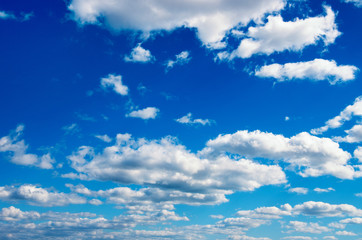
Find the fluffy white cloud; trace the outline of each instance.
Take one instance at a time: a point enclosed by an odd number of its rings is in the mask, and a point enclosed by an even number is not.
[[[279,166],[275,165],[264,165],[245,159],[233,159],[225,155],[219,155],[218,157],[209,159],[205,158],[200,158],[188,150],[182,145],[176,143],[171,137],[150,141],[143,139],[135,140],[128,134],[118,134],[116,144],[105,148],[102,153],[95,153],[93,148],[89,147],[82,147],[69,158],[72,163],[72,167],[79,173],[87,175],[90,179],[108,180],[125,184],[134,184],[150,186],[172,190],[174,196],[178,194],[182,197],[204,198],[211,195],[202,195],[205,194],[222,194],[220,195],[214,195],[218,198],[226,194],[230,194],[234,191],[251,191],[262,186],[267,185],[281,184],[286,182],[285,175]]]
[[[282,65],[277,63],[269,65],[264,66],[255,72],[255,75],[259,77],[268,77],[277,79],[278,82],[290,81],[299,79],[303,80],[307,79],[311,81],[320,81],[327,80],[330,84],[334,84],[344,82],[355,79],[355,73],[358,69],[357,67],[350,65],[343,65],[337,66],[336,62],[322,59],[315,59],[315,60],[306,62],[288,63]]]
[[[125,1],[103,0],[73,0],[68,7],[73,14],[73,18],[81,24],[100,24],[104,23],[108,28],[118,31],[123,30],[129,30],[147,32],[156,32],[162,30],[169,31],[184,26],[196,29],[199,38],[206,46],[217,47],[224,46],[221,42],[227,32],[232,28],[240,24],[245,25],[254,19],[260,19],[267,13],[281,10],[285,5],[284,0],[261,0],[227,1],[211,0],[207,1],[203,0],[186,1],[182,0],[167,1],[149,0],[131,0]]]
[[[346,142],[351,143],[362,142],[362,125],[360,124],[358,124],[354,126],[349,130],[346,130],[347,136],[343,137],[335,137],[334,140],[338,142]]]
[[[356,236],[358,235],[352,232],[344,231],[338,231],[337,230],[336,235],[345,236]]]
[[[357,208],[352,205],[346,204],[331,204],[322,202],[318,202],[310,201],[309,202],[305,202],[305,203],[294,206],[293,211],[294,214],[300,214],[321,217],[333,217],[340,216],[338,217],[345,216],[362,216],[362,210]]]
[[[358,162],[362,162],[362,147],[357,147],[354,152],[353,154],[355,158],[356,158],[360,161]]]
[[[211,123],[215,121],[208,119],[192,119],[192,115],[193,114],[189,113],[188,114],[178,119],[176,119],[174,120],[182,124],[196,125],[200,124],[201,125],[211,125]]]
[[[330,187],[325,189],[321,188],[316,188],[312,191],[314,191],[318,193],[325,193],[333,191],[334,191],[336,190]]]
[[[313,134],[321,134],[325,132],[329,129],[331,128],[332,129],[341,127],[344,123],[345,122],[350,120],[354,116],[362,117],[362,96],[358,97],[357,97],[352,105],[348,105],[339,115],[327,121],[324,126],[321,127],[316,129],[312,129],[311,132]]]
[[[308,193],[308,189],[306,188],[301,187],[297,187],[295,188],[289,188],[288,191],[289,192],[291,193],[304,194],[304,195]]]
[[[282,160],[289,164],[289,169],[293,169],[299,174],[304,177],[315,177],[325,175],[331,175],[343,179],[352,179],[357,176],[353,167],[347,164],[351,156],[348,152],[342,150],[337,143],[328,138],[319,138],[308,133],[304,132],[298,134],[290,138],[266,132],[257,131],[252,132],[246,131],[239,131],[233,134],[220,135],[215,139],[207,141],[207,147],[200,153],[208,155],[212,155],[224,152],[235,154],[246,157],[257,158],[263,158],[275,160]]]
[[[35,220],[40,218],[40,214],[38,212],[32,211],[24,212],[12,206],[11,206],[7,208],[3,208],[0,212],[0,220],[7,221],[11,221],[30,220]]]
[[[279,219],[283,216],[288,216],[292,215],[292,208],[289,204],[285,204],[280,207],[281,208],[275,207],[261,207],[257,208],[254,210],[241,210],[236,213],[237,215],[252,218],[271,219]]]
[[[70,204],[82,204],[87,203],[85,199],[75,194],[70,194],[62,193],[51,191],[32,185],[22,185],[18,188],[11,186],[0,187],[0,199],[7,201],[27,201],[29,204],[49,207],[52,206],[62,206]]]
[[[27,153],[28,146],[25,144],[24,140],[18,140],[23,133],[24,129],[24,125],[19,125],[16,130],[12,132],[7,136],[0,138],[0,152],[6,153],[10,154],[10,160],[11,162],[19,165],[34,166],[45,169],[53,169],[53,164],[56,160],[52,159],[49,153],[42,156],[37,156],[39,155]]]
[[[145,120],[150,119],[155,119],[157,116],[160,110],[158,108],[152,107],[148,107],[143,109],[137,110],[135,110],[126,115],[126,117],[140,118]]]
[[[181,53],[176,55],[175,58],[177,59],[173,60],[168,60],[166,64],[167,69],[173,68],[176,65],[182,65],[186,64],[191,60],[190,53],[189,51],[182,51]]]
[[[153,61],[155,59],[152,55],[150,51],[145,49],[139,44],[139,45],[132,49],[132,51],[129,56],[125,56],[124,59],[127,62],[136,62],[145,63]]]
[[[95,137],[107,143],[110,143],[112,140],[109,136],[105,134],[106,135],[95,135]]]
[[[286,227],[287,229],[291,229],[293,231],[310,233],[314,233],[319,234],[321,233],[330,231],[330,229],[324,226],[321,226],[317,223],[312,223],[314,222],[309,223],[297,221],[290,221],[288,225]]]
[[[340,221],[341,223],[346,224],[361,224],[362,226],[362,218],[347,218],[349,219],[344,219]]]
[[[242,217],[238,217],[240,218],[227,218],[223,220],[218,222],[217,225],[234,226],[239,228],[244,231],[248,230],[251,228],[255,228],[260,226],[261,225],[269,223],[269,221],[268,220],[258,219],[254,219]]]
[[[122,81],[122,77],[121,75],[117,75],[109,74],[108,76],[101,79],[101,87],[104,89],[110,88],[114,90],[117,94],[124,95],[128,95],[128,91],[129,91],[128,87],[123,84]]]
[[[356,6],[358,7],[362,7],[362,0],[342,0],[347,3],[352,3]]]
[[[225,58],[232,59],[236,57],[244,58],[248,58],[255,54],[271,54],[274,52],[281,52],[286,50],[293,51],[299,51],[306,46],[315,44],[319,41],[323,41],[325,45],[332,44],[341,33],[337,29],[335,22],[335,14],[330,7],[325,6],[325,15],[303,19],[296,19],[292,21],[285,22],[280,15],[268,17],[268,21],[264,26],[250,27],[245,35],[246,38],[242,40],[238,48],[230,54],[226,54],[223,52],[219,55],[220,59]]]

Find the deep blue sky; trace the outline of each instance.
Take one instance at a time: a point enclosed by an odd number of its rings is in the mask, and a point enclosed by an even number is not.
[[[229,1],[193,2],[175,1],[176,8],[163,1],[115,1],[107,0],[39,1],[3,0],[0,4],[0,173],[0,239],[90,239],[91,235],[98,239],[105,239],[111,235],[118,239],[168,238],[175,239],[360,239],[362,218],[360,166],[362,160],[362,129],[361,122],[362,110],[360,70],[362,65],[361,1],[348,2],[340,0],[319,1],[247,1],[240,3]],[[246,40],[263,42],[252,56],[232,55]],[[212,37],[217,26],[225,26],[226,31],[221,31],[224,48],[218,49],[209,46],[215,43],[201,34],[206,31]],[[277,64],[284,69],[274,76],[256,76],[262,67]],[[77,154],[83,145],[92,148],[89,155],[80,158]],[[133,138],[117,143],[116,134],[131,134]],[[123,95],[114,88],[117,83],[129,90]],[[328,126],[328,130],[313,135],[312,129]],[[336,126],[327,121],[340,115],[342,119]],[[67,216],[66,212],[74,213],[87,212],[97,214]],[[282,21],[272,26],[268,25],[277,16]],[[53,228],[46,226],[47,221],[58,222]],[[217,58],[222,51],[227,55],[226,59]],[[327,38],[332,31],[337,32],[328,42]],[[197,25],[201,20],[212,25]],[[170,60],[175,61],[172,67],[166,67]],[[261,19],[251,19],[250,12]],[[236,30],[243,33],[238,36],[231,32]],[[261,32],[265,25],[271,31]],[[259,35],[252,35],[251,31],[260,31]],[[259,216],[251,211],[258,208]],[[327,13],[329,6],[334,17]],[[312,43],[306,40],[313,35]],[[56,212],[57,218],[48,212]],[[31,229],[31,233],[21,229]]]

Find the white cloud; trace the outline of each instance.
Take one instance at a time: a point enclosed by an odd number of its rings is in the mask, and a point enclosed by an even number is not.
[[[357,208],[352,205],[346,204],[331,204],[322,202],[318,202],[310,201],[305,203],[294,206],[293,211],[294,214],[300,214],[319,217],[333,217],[340,216],[338,217],[345,216],[362,216],[362,210]]]
[[[55,160],[51,158],[50,154],[48,153],[41,156],[34,154],[27,153],[28,146],[25,144],[24,140],[19,140],[19,138],[23,133],[24,129],[24,125],[19,125],[16,130],[12,132],[7,136],[0,138],[0,152],[6,153],[10,154],[10,161],[15,164],[22,165],[31,166],[35,166],[44,169],[53,169],[53,163],[55,163]]]
[[[148,107],[143,109],[133,111],[128,114],[126,114],[126,117],[140,118],[145,120],[150,119],[155,119],[157,116],[160,110],[158,108],[152,107]]]
[[[11,221],[30,220],[35,220],[40,218],[40,214],[38,212],[32,211],[24,212],[19,209],[12,206],[11,206],[7,208],[3,208],[0,212],[0,220],[7,221]]]
[[[349,219],[344,219],[340,221],[341,223],[346,224],[358,224],[362,225],[362,218],[347,218]]]
[[[345,236],[356,236],[358,235],[352,232],[344,231],[338,231],[337,230],[336,235]]]
[[[341,127],[344,123],[345,122],[350,120],[354,116],[362,117],[362,96],[358,97],[357,97],[352,105],[348,105],[339,115],[327,121],[324,126],[316,129],[312,129],[311,132],[313,134],[321,134],[325,132],[331,128],[333,129]]]
[[[327,236],[323,237],[323,239],[337,240],[338,239],[334,236]]]
[[[362,125],[360,124],[356,124],[358,125],[354,125],[350,130],[346,130],[347,136],[343,137],[337,137],[333,138],[335,141],[340,142],[357,143],[362,142]]]
[[[336,190],[330,187],[325,189],[321,188],[316,188],[312,191],[314,191],[318,193],[325,193],[333,191],[334,191]]]
[[[285,239],[298,240],[312,240],[312,239],[311,237],[303,236],[286,236],[288,237],[284,237],[281,239]]]
[[[360,161],[358,162],[362,162],[362,146],[361,148],[360,146],[356,148],[353,154],[355,158],[356,158]]]
[[[10,12],[2,11],[0,11],[0,19],[7,20],[5,19],[11,20],[9,19],[14,20],[22,22],[27,21],[33,17],[34,16],[33,12],[26,13],[22,12],[17,16],[14,14]]]
[[[282,135],[277,135],[270,133],[257,130],[252,132],[246,131],[239,131],[233,134],[220,135],[215,139],[207,141],[207,147],[200,154],[212,155],[225,152],[239,155],[244,157],[255,158],[264,158],[274,160],[282,160],[290,165],[287,169],[293,169],[300,175],[304,177],[314,177],[326,175],[331,175],[343,179],[352,179],[359,176],[353,167],[347,164],[352,155],[341,149],[337,143],[328,138],[319,138],[308,133],[304,132],[298,134],[288,139]]]
[[[304,195],[308,193],[308,189],[307,188],[299,187],[295,187],[297,188],[292,188],[288,189],[288,192],[293,193],[302,194]]]
[[[268,220],[258,219],[254,219],[242,217],[238,217],[240,218],[227,218],[223,220],[218,222],[216,225],[234,226],[239,228],[244,231],[248,230],[251,228],[255,228],[260,226],[264,224],[268,224],[269,222]]]
[[[145,49],[139,44],[139,45],[132,49],[132,51],[129,56],[125,56],[124,59],[127,62],[136,62],[145,63],[153,61],[155,59],[152,55],[150,51]]]
[[[173,68],[176,65],[182,65],[186,64],[191,60],[190,53],[189,51],[182,51],[181,53],[176,55],[175,58],[177,59],[173,60],[168,60],[166,64],[167,69]]]
[[[95,153],[93,148],[84,146],[74,153],[69,158],[72,163],[72,167],[79,173],[84,174],[91,179],[106,180],[126,184],[134,184],[150,186],[175,191],[172,196],[189,197],[204,199],[202,198],[213,196],[225,202],[225,194],[230,194],[234,191],[251,191],[265,185],[270,185],[281,184],[286,182],[285,174],[278,165],[263,165],[246,159],[232,158],[225,155],[220,155],[212,159],[200,158],[188,150],[182,145],[178,144],[171,137],[150,141],[143,139],[135,140],[128,134],[118,134],[116,144],[105,148],[102,153]]]
[[[95,135],[95,137],[107,143],[110,143],[112,140],[109,136],[105,134],[106,135]]]
[[[208,119],[192,119],[192,115],[193,114],[189,113],[188,114],[178,119],[176,119],[174,120],[182,124],[195,125],[199,124],[204,126],[207,125],[211,125],[211,123],[215,121]]]
[[[297,221],[290,221],[288,225],[285,227],[288,229],[292,229],[292,231],[303,232],[310,233],[314,233],[319,234],[321,233],[330,231],[330,229],[324,226],[321,226],[317,223],[312,223],[314,222],[309,223]]]
[[[320,81],[327,80],[331,84],[335,84],[355,79],[355,74],[358,69],[357,67],[350,65],[343,65],[337,66],[336,62],[322,59],[314,59],[313,61],[292,63],[287,63],[283,65],[277,63],[269,65],[264,66],[255,72],[255,75],[259,77],[268,77],[277,79],[278,82],[291,81],[299,79],[301,80]]]
[[[272,219],[279,219],[283,216],[288,216],[292,215],[292,208],[289,204],[285,204],[280,207],[281,208],[275,207],[261,207],[257,208],[254,210],[241,210],[236,213],[236,215],[241,216],[243,216],[251,218]]]
[[[108,76],[101,79],[101,87],[104,89],[111,88],[117,93],[124,96],[124,95],[128,95],[128,91],[129,91],[128,87],[122,83],[122,77],[121,75],[117,75],[109,74]]]
[[[286,50],[293,51],[299,51],[309,45],[313,45],[320,41],[323,41],[325,45],[332,44],[341,33],[337,29],[335,22],[335,14],[330,7],[325,6],[325,15],[303,19],[296,19],[292,21],[285,22],[280,15],[268,17],[268,21],[264,26],[250,27],[246,34],[246,38],[242,40],[238,48],[230,54],[225,55],[228,59],[232,59],[236,57],[244,58],[248,58],[255,54],[265,54],[269,55],[275,52],[281,52]]]
[[[30,185],[22,185],[18,188],[11,186],[0,187],[0,199],[4,201],[22,201],[20,200],[26,201],[30,204],[34,205],[51,207],[52,206],[62,206],[70,204],[85,204],[86,200],[78,195],[55,192],[51,191],[29,184]]]
[[[225,217],[222,215],[210,215],[211,218],[216,219],[222,219]]]
[[[362,0],[341,0],[347,3],[352,3],[357,7],[362,7]]]
[[[281,10],[285,5],[284,0],[249,0],[239,1],[197,0],[193,1],[175,0],[171,2],[167,1],[149,0],[116,1],[110,0],[73,0],[68,7],[73,14],[73,18],[81,24],[104,24],[113,31],[129,30],[147,32],[170,31],[183,26],[196,29],[199,39],[206,45],[212,47],[219,47],[225,45],[220,43],[224,38],[227,31],[240,24],[245,25],[254,19],[260,19],[267,13]]]

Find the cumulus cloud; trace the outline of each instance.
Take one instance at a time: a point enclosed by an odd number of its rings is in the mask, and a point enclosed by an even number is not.
[[[203,126],[207,125],[211,125],[211,123],[215,121],[208,119],[192,119],[192,115],[193,114],[189,113],[188,114],[178,119],[175,119],[175,121],[181,123],[181,124],[196,125],[203,125]]]
[[[326,45],[332,44],[341,33],[337,30],[337,26],[335,23],[335,14],[330,7],[325,6],[325,15],[303,19],[297,19],[285,22],[280,15],[267,17],[268,22],[263,26],[250,27],[244,38],[237,49],[230,54],[222,52],[218,55],[221,60],[226,58],[230,60],[237,57],[244,58],[248,58],[255,54],[264,54],[269,55],[275,52],[281,52],[286,50],[293,51],[299,51],[309,45],[314,45],[321,41]]]
[[[35,166],[44,169],[52,169],[54,161],[56,160],[52,159],[49,153],[39,156],[35,154],[27,153],[28,145],[26,145],[24,140],[19,140],[19,139],[23,133],[24,129],[24,125],[20,125],[13,131],[7,136],[0,138],[0,152],[7,153],[10,155],[10,161],[15,164],[22,165],[31,166]]]
[[[148,107],[143,109],[137,110],[135,110],[126,115],[126,117],[139,118],[143,119],[144,120],[151,119],[155,119],[157,116],[160,110],[158,108],[152,107]]]
[[[358,69],[357,67],[350,65],[343,65],[337,66],[336,62],[332,60],[314,59],[313,61],[292,63],[287,63],[283,65],[277,63],[269,65],[264,66],[255,72],[255,75],[259,77],[264,77],[275,78],[278,82],[291,81],[299,79],[302,80],[318,81],[322,81],[326,80],[331,84],[335,84],[355,79],[355,74]]]
[[[105,134],[106,135],[95,135],[95,137],[103,141],[103,142],[110,143],[112,140],[109,136]]]
[[[356,158],[360,161],[358,162],[362,162],[362,147],[357,147],[354,152],[353,154],[355,158]]]
[[[182,51],[182,52],[178,54],[175,56],[175,60],[168,60],[166,64],[166,66],[167,70],[172,68],[176,65],[182,65],[186,64],[191,60],[190,53],[189,51]]]
[[[357,208],[352,205],[346,204],[331,204],[322,202],[318,202],[310,201],[309,202],[305,202],[305,203],[294,206],[293,211],[296,214],[300,214],[319,217],[333,217],[340,216],[338,217],[349,216],[362,216],[362,210]]]
[[[362,218],[347,218],[349,219],[344,219],[340,221],[341,223],[346,224],[357,224],[362,225]]]
[[[74,20],[81,24],[103,24],[110,29],[114,31],[131,30],[145,32],[157,32],[161,30],[171,31],[180,27],[196,28],[199,39],[207,46],[215,48],[226,46],[221,43],[226,33],[234,27],[239,25],[245,25],[252,20],[261,19],[265,14],[280,10],[284,8],[285,4],[284,0],[267,0],[221,1],[213,0],[209,1],[199,0],[193,1],[175,0],[171,2],[166,1],[148,0],[150,1],[140,0],[124,1],[120,2],[109,0],[72,0],[67,8],[72,12]]]
[[[362,142],[362,125],[360,124],[358,124],[354,126],[349,130],[346,130],[347,136],[343,137],[335,137],[334,140],[338,142],[358,143],[361,142]]]
[[[0,199],[6,201],[25,201],[33,205],[45,206],[49,207],[54,206],[62,206],[72,204],[82,204],[87,203],[85,199],[75,194],[69,194],[46,190],[46,189],[29,184],[27,185],[22,185],[18,187],[10,186],[6,186],[0,187]]]
[[[207,141],[207,147],[200,153],[210,155],[222,152],[237,154],[244,157],[257,158],[264,158],[274,160],[282,160],[290,165],[287,169],[293,169],[300,175],[304,177],[316,177],[326,175],[331,175],[343,179],[352,179],[359,176],[355,170],[348,162],[351,157],[349,153],[341,149],[337,143],[328,138],[319,138],[308,133],[304,132],[298,134],[290,138],[266,132],[256,131],[250,132],[246,131],[239,131],[233,134],[220,135],[215,139]]]
[[[351,120],[352,116],[362,117],[362,96],[358,97],[357,97],[352,105],[348,105],[339,115],[329,120],[324,124],[326,125],[319,128],[313,129],[311,131],[312,134],[321,134],[325,132],[330,129],[333,129],[341,127],[345,122]]]
[[[251,218],[272,219],[279,219],[283,217],[284,216],[291,216],[292,214],[292,208],[289,204],[285,204],[280,207],[281,208],[275,207],[261,207],[257,208],[254,210],[241,210],[236,213],[236,215],[243,216]]]
[[[347,3],[352,3],[357,7],[362,7],[362,0],[341,0]]]
[[[265,185],[270,185],[281,184],[286,182],[285,174],[278,165],[264,165],[245,159],[233,158],[223,155],[211,159],[201,158],[187,150],[185,146],[177,143],[175,139],[169,137],[158,140],[134,139],[128,134],[118,134],[116,144],[105,148],[102,153],[95,153],[94,148],[84,146],[70,156],[71,166],[79,173],[84,174],[91,179],[106,180],[126,184],[134,184],[150,186],[175,191],[172,196],[188,197],[186,196],[202,199],[209,195],[202,194],[222,194],[220,195],[213,195],[222,200],[225,194],[230,194],[234,191],[251,191]]]
[[[325,189],[321,188],[316,188],[312,191],[314,191],[318,193],[325,193],[333,191],[334,191],[336,190],[330,187]]]
[[[345,236],[356,236],[358,235],[352,232],[344,231],[338,231],[337,230],[336,235]]]
[[[116,93],[124,96],[127,95],[129,90],[127,86],[122,83],[122,77],[121,75],[117,75],[109,74],[108,76],[101,79],[101,86],[103,89],[107,89],[110,88],[116,92]]]
[[[290,188],[289,187],[288,192],[292,193],[303,194],[303,195],[307,194],[309,190],[306,188],[301,187],[297,187],[295,188]]]
[[[132,49],[132,51],[130,54],[130,55],[124,57],[124,60],[127,62],[134,62],[145,63],[153,61],[155,59],[152,55],[150,51],[145,49],[139,44],[139,45]]]
[[[310,223],[303,222],[299,221],[290,221],[288,225],[284,226],[288,229],[291,229],[291,231],[301,232],[310,233],[314,233],[319,234],[321,233],[330,231],[329,227],[321,226],[317,223],[310,222]]]
[[[11,221],[30,220],[36,220],[40,218],[40,214],[38,212],[32,211],[24,212],[12,206],[11,206],[7,208],[3,208],[0,212],[0,220],[5,221]]]

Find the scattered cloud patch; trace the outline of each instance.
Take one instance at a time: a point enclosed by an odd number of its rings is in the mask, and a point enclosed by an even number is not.
[[[330,187],[325,189],[321,188],[316,188],[312,191],[314,191],[318,193],[325,193],[333,191],[335,191],[335,189]]]
[[[139,45],[132,49],[132,51],[130,54],[130,55],[124,57],[124,60],[127,62],[133,62],[144,63],[151,62],[155,59],[152,55],[150,51],[145,49],[139,44]]]
[[[0,11],[0,19],[7,20],[16,20],[22,22],[30,20],[33,16],[34,18],[34,13],[32,12],[27,13],[21,12],[20,15],[16,16],[16,15],[10,12],[2,11]]]
[[[172,68],[176,65],[182,65],[186,64],[191,60],[190,53],[189,51],[182,51],[182,52],[176,55],[175,58],[177,59],[173,60],[168,60],[166,64],[166,70],[168,70]]]
[[[350,120],[354,116],[362,117],[362,96],[358,97],[357,97],[352,105],[348,105],[339,115],[329,120],[324,124],[326,125],[319,128],[313,129],[311,131],[312,134],[317,134],[315,135],[321,134],[325,132],[330,129],[333,129],[341,127],[345,122]]]
[[[331,230],[327,227],[323,226],[321,226],[317,223],[310,222],[310,223],[298,221],[290,221],[288,225],[284,226],[288,229],[291,229],[292,232],[299,232],[312,233],[319,234],[324,232],[328,232]]]
[[[129,90],[127,86],[122,83],[122,77],[121,75],[117,75],[109,74],[108,76],[101,79],[101,86],[103,89],[107,89],[110,88],[116,92],[117,94],[124,95],[122,96],[128,95]]]
[[[338,231],[337,230],[336,235],[343,236],[356,236],[358,235],[352,232],[344,231]]]
[[[347,136],[343,137],[338,137],[332,138],[336,141],[339,142],[356,143],[362,142],[362,125],[360,124],[356,124],[358,125],[354,125],[350,130],[345,130],[345,131],[347,134]]]
[[[103,142],[110,143],[112,140],[109,136],[105,134],[106,135],[95,135],[95,137],[103,141]]]
[[[357,7],[362,7],[362,0],[341,0],[347,3],[352,3]]]
[[[295,187],[297,188],[292,188],[288,189],[288,192],[293,193],[302,194],[304,195],[308,193],[308,189],[307,188],[299,187]]]
[[[332,60],[316,59],[315,60],[307,62],[287,63],[283,65],[277,63],[269,65],[265,65],[255,72],[255,76],[262,77],[275,78],[279,82],[298,80],[323,81],[328,81],[331,85],[335,84],[348,81],[355,79],[355,74],[358,69],[357,67],[350,65],[343,65],[337,66],[336,62]]]
[[[211,125],[214,121],[209,119],[192,119],[192,113],[188,113],[188,114],[178,119],[175,119],[175,121],[181,123],[181,124],[196,125],[203,125],[203,126],[207,125]]]
[[[152,107],[148,107],[143,109],[133,111],[128,114],[126,114],[126,117],[139,118],[143,119],[144,120],[151,119],[155,119],[157,116],[160,110],[158,108]]]

